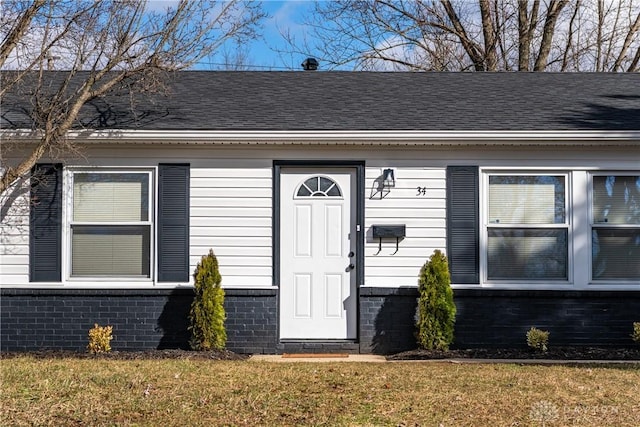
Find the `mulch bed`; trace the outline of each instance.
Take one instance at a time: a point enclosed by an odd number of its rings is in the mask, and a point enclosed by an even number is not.
[[[540,359],[563,360],[611,360],[640,361],[640,348],[605,348],[583,347],[552,347],[546,352],[535,351],[527,348],[508,348],[504,349],[498,348],[453,349],[446,351],[418,350],[419,349],[402,352],[387,357],[388,360],[419,360],[442,359]]]
[[[248,355],[240,354],[226,350],[204,351],[193,351],[174,349],[167,349],[165,350],[125,351],[112,351],[107,353],[91,354],[87,352],[64,350],[45,350],[22,352],[4,352],[0,353],[0,359],[7,359],[16,357],[29,356],[40,359],[62,359],[66,358],[87,359],[114,360],[159,360],[168,359],[191,360],[244,360],[248,358]]]

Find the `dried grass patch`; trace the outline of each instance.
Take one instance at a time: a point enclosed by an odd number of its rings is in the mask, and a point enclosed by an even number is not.
[[[0,419],[4,425],[149,425],[296,425],[491,426],[584,426],[602,425],[640,426],[640,368],[632,366],[558,366],[476,365],[441,363],[402,363],[378,364],[356,363],[309,363],[283,364],[235,361],[179,360],[34,359],[28,356],[2,360],[2,403]]]

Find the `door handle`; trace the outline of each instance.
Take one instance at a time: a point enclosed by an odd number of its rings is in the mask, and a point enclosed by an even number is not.
[[[356,266],[352,263],[350,263],[347,269],[349,271],[353,270],[355,267]]]

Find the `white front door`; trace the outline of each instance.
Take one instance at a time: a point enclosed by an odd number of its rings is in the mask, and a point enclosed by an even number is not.
[[[356,339],[356,327],[355,256],[356,244],[354,199],[356,176],[355,170],[347,168],[282,168],[280,186],[280,339]]]

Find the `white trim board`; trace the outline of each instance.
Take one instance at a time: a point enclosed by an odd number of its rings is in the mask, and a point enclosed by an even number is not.
[[[187,145],[196,144],[249,145],[315,145],[338,144],[361,145],[427,145],[431,146],[466,145],[590,145],[596,144],[625,145],[640,144],[640,130],[628,131],[607,130],[603,131],[534,131],[530,130],[514,131],[419,131],[366,131],[361,130],[345,131],[289,131],[285,130],[269,131],[164,130],[97,130],[69,131],[68,138],[89,143],[106,142],[120,144],[137,143],[154,143]],[[27,141],[37,139],[41,132],[25,129],[0,131],[2,138]]]

